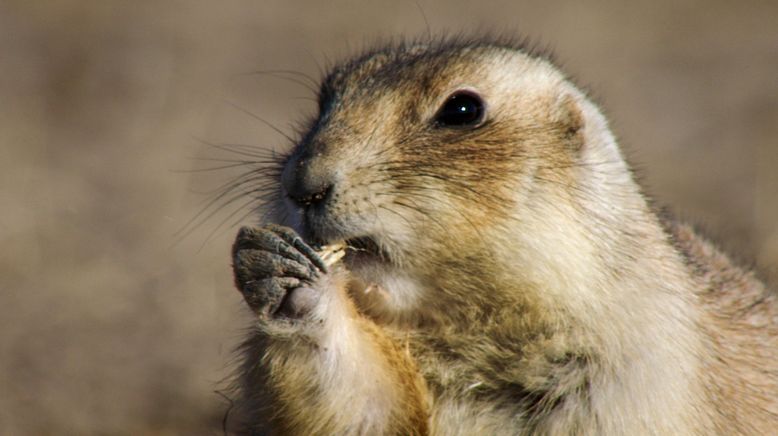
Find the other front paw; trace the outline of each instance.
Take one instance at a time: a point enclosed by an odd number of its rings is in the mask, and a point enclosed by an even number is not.
[[[275,317],[298,318],[309,312],[315,305],[319,297],[318,291],[311,286],[328,269],[318,254],[303,241],[301,237],[290,228],[276,225],[269,225],[259,228],[244,227],[240,229],[232,250],[235,284],[242,293],[247,303],[256,314],[265,319]]]

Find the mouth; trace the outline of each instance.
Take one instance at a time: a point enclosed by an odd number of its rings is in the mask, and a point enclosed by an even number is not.
[[[374,236],[366,235],[349,237],[338,232],[332,232],[335,234],[329,234],[309,225],[303,227],[301,234],[308,243],[318,251],[327,246],[343,246],[345,253],[343,261],[352,265],[357,265],[381,263],[391,263],[392,258],[387,250]]]
[[[390,261],[390,256],[373,237],[367,236],[361,236],[363,237],[358,237],[347,239],[344,242],[346,246],[346,261],[369,261],[385,263]]]

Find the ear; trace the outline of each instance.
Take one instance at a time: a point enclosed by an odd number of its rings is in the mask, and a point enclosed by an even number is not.
[[[585,124],[583,113],[577,101],[572,95],[566,94],[560,98],[558,106],[557,120],[561,135],[561,139],[568,147],[572,151],[576,153],[580,151],[584,144],[583,128]]]

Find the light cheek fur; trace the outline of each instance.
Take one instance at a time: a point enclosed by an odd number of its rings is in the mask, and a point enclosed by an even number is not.
[[[394,268],[382,268],[374,265],[360,268],[354,274],[354,278],[349,286],[350,294],[359,310],[384,324],[405,325],[414,323],[422,309],[428,289],[417,279],[408,275],[407,272],[401,271]]]

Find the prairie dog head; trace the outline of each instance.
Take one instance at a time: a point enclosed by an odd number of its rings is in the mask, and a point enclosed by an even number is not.
[[[402,45],[372,52],[334,69],[321,86],[318,115],[284,163],[280,182],[282,221],[298,230],[310,243],[323,244],[344,240],[351,248],[344,261],[351,271],[366,284],[377,284],[392,310],[398,313],[445,300],[429,293],[432,288],[446,293],[450,301],[461,301],[475,290],[486,291],[505,275],[517,283],[566,280],[563,269],[573,267],[577,260],[565,259],[564,265],[549,252],[571,250],[587,255],[593,249],[581,226],[588,225],[576,216],[576,210],[602,207],[589,196],[615,189],[634,188],[603,117],[595,107],[547,61],[509,45],[479,41],[455,41],[436,44]],[[494,304],[500,304],[500,292],[494,292]],[[597,182],[607,172],[608,183]]]

